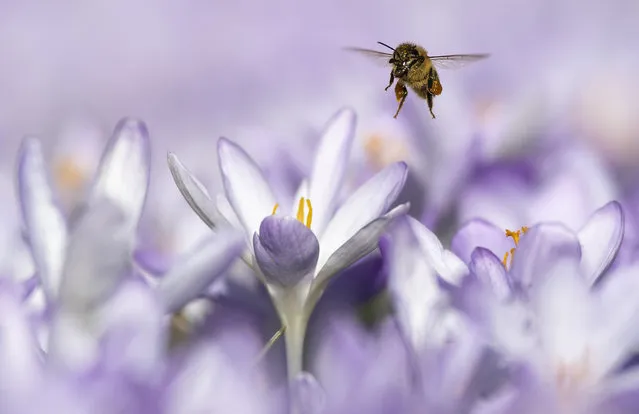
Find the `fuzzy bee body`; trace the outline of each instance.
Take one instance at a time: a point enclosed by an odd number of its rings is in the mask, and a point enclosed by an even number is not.
[[[378,43],[392,50],[393,54],[366,49],[356,48],[347,48],[352,50],[388,60],[387,64],[391,65],[390,81],[385,90],[391,87],[396,80],[395,93],[399,106],[393,118],[397,118],[408,94],[407,86],[419,97],[426,100],[432,117],[436,118],[433,112],[433,99],[442,93],[443,88],[435,65],[440,65],[469,62],[485,58],[487,54],[451,55],[429,56],[426,50],[421,46],[411,43],[401,43],[395,49],[381,42]]]

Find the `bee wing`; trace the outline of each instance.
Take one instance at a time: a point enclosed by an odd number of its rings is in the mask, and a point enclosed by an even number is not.
[[[457,55],[449,55],[429,56],[429,58],[437,68],[446,69],[455,69],[460,68],[476,61],[484,59],[490,56],[488,54],[461,54]]]
[[[393,55],[389,53],[377,51],[376,50],[354,47],[345,47],[344,50],[360,53],[365,55],[373,59],[377,62],[384,65],[389,65],[389,60]]]

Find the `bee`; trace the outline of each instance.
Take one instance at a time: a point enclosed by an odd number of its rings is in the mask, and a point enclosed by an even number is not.
[[[361,48],[351,47],[345,48],[348,50],[363,53],[373,57],[380,58],[387,61],[392,67],[390,74],[390,81],[385,91],[391,87],[396,79],[395,90],[396,98],[399,104],[394,119],[398,116],[408,94],[407,85],[420,97],[426,100],[433,120],[436,116],[433,112],[433,97],[440,95],[443,89],[436,68],[453,68],[488,57],[488,54],[466,54],[429,56],[426,50],[421,46],[411,43],[402,43],[395,48],[381,42],[377,43],[391,50],[391,53]]]

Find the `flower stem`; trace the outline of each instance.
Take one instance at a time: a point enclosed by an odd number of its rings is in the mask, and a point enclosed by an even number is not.
[[[307,326],[307,319],[301,315],[296,315],[286,320],[285,340],[287,363],[287,368],[289,383],[293,382],[299,373],[301,373],[303,369],[303,352],[305,335]]]

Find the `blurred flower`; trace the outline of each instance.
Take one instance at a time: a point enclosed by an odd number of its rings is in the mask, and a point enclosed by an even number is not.
[[[346,169],[353,135],[355,116],[351,110],[341,110],[329,123],[317,153],[310,180],[302,182],[294,199],[291,216],[276,214],[279,206],[271,189],[253,160],[237,145],[223,138],[218,143],[218,154],[227,200],[219,199],[217,209],[204,189],[179,162],[174,155],[169,154],[169,165],[179,189],[196,212],[209,226],[215,227],[221,216],[236,227],[245,229],[252,257],[245,260],[255,265],[255,271],[268,288],[286,331],[290,379],[301,371],[302,349],[308,318],[332,276],[375,249],[380,235],[394,218],[405,213],[407,206],[401,205],[386,213],[401,190],[406,176],[406,165],[402,163],[393,164],[376,175],[356,191],[338,208],[340,184]]]

